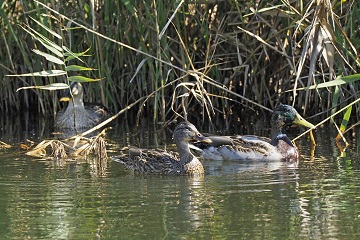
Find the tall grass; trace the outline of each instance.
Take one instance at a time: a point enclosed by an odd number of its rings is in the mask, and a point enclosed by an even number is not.
[[[49,62],[33,53],[31,49],[42,48],[18,25],[27,25],[52,40],[57,41],[28,17],[33,17],[54,31],[63,34],[65,44],[74,52],[82,52],[89,48],[91,56],[85,59],[85,65],[96,69],[88,77],[105,79],[99,82],[86,84],[85,102],[101,102],[116,112],[144,96],[143,100],[133,111],[155,123],[166,121],[178,116],[208,119],[220,114],[224,118],[239,117],[239,113],[247,109],[253,114],[262,109],[271,109],[280,102],[294,105],[306,114],[321,113],[326,116],[355,100],[359,91],[357,81],[337,86],[332,86],[312,90],[308,88],[313,85],[334,80],[338,76],[354,75],[359,69],[359,60],[357,52],[359,48],[359,3],[354,0],[332,4],[328,1],[261,1],[256,3],[233,1],[206,2],[196,1],[136,1],[95,1],[94,8],[85,1],[68,1],[60,6],[52,1],[45,7],[32,1],[14,1],[6,0],[0,10],[1,21],[0,38],[3,43],[0,47],[0,62],[2,69],[0,73],[0,111],[4,113],[29,107],[44,114],[54,114],[59,107],[57,93],[35,89],[16,93],[17,88],[32,85],[44,85],[56,82],[65,82],[65,78],[6,77],[6,75],[44,70],[53,67]],[[43,17],[42,13],[51,14],[54,18]],[[297,91],[302,86],[304,90]]]

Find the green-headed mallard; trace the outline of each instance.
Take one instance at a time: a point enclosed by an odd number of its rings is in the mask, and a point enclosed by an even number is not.
[[[285,134],[285,128],[295,123],[312,129],[315,126],[302,118],[294,108],[288,105],[280,104],[274,109],[271,120],[272,136],[271,138],[261,137],[249,135],[237,136],[207,136],[212,142],[211,144],[199,143],[194,145],[197,150],[201,149],[201,157],[207,159],[224,160],[267,160],[288,161],[290,162],[295,161],[297,162],[300,156],[298,149]]]
[[[201,135],[193,124],[186,122],[182,122],[177,125],[173,134],[173,139],[175,142],[177,147],[178,153],[163,150],[153,149],[148,149],[130,148],[128,153],[112,158],[116,161],[121,163],[131,170],[140,173],[148,173],[168,175],[184,175],[188,174],[192,175],[197,174],[203,174],[204,170],[203,166],[199,160],[190,152],[189,145],[189,141],[193,141],[210,142],[210,140]]]
[[[66,110],[61,110],[58,114],[56,119],[55,126],[60,129],[78,129],[76,130],[84,129],[88,129],[100,123],[108,118],[110,114],[108,112],[104,107],[96,105],[84,105],[83,100],[83,88],[81,84],[77,82],[72,82],[69,89],[65,92],[64,96],[59,101],[67,101],[69,102]]]

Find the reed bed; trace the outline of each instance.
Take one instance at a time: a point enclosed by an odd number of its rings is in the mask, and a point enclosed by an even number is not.
[[[318,114],[329,116],[345,106],[353,104],[358,97],[359,63],[359,17],[360,5],[356,0],[331,2],[326,0],[310,1],[174,1],[126,1],[89,1],[67,1],[59,5],[55,0],[44,5],[31,0],[17,1],[5,0],[0,10],[0,36],[2,43],[0,47],[0,112],[5,113],[28,109],[45,114],[55,114],[59,108],[59,91],[46,91],[39,89],[16,91],[20,87],[45,85],[53,83],[68,83],[66,77],[8,77],[12,75],[54,69],[54,64],[34,53],[32,49],[47,51],[20,26],[29,26],[56,43],[66,46],[74,52],[83,52],[89,50],[81,65],[97,69],[86,73],[87,77],[104,80],[85,84],[85,102],[100,102],[116,112],[141,99],[140,103],[131,108],[131,112],[154,123],[165,122],[178,117],[186,118],[195,117],[206,121],[220,115],[223,119],[242,117],[242,112],[249,111],[253,114],[271,109],[280,102],[293,105],[305,115]],[[29,17],[40,22],[63,37],[61,42]],[[324,84],[316,89],[308,89],[315,84]],[[344,84],[332,80],[337,78],[343,80]],[[352,114],[358,116],[359,108]]]

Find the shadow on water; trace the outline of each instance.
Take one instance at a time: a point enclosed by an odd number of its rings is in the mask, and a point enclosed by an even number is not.
[[[10,144],[15,143],[23,142],[27,140],[39,141],[50,136],[53,128],[53,120],[39,115],[24,111],[12,116],[8,115],[4,115],[0,116],[0,138],[1,140]]]
[[[318,146],[312,151],[308,137],[303,137],[296,143],[302,154],[302,159],[298,167],[289,166],[285,163],[213,161],[203,161],[207,175],[201,177],[137,175],[129,172],[116,162],[109,160],[101,165],[93,159],[74,159],[64,162],[55,160],[32,158],[18,152],[18,143],[28,140],[39,141],[52,136],[52,119],[45,119],[25,114],[20,117],[9,119],[1,118],[0,140],[11,144],[14,148],[0,150],[0,203],[0,239],[52,238],[59,239],[110,239],[114,238],[135,239],[143,238],[154,239],[164,238],[175,239],[215,238],[298,239],[341,238],[346,239],[360,237],[360,202],[358,198],[360,174],[358,138],[358,129],[351,133],[350,144],[345,153],[341,153],[333,140],[336,135],[333,126],[324,126],[313,132]],[[108,155],[116,155],[121,148],[129,145],[143,147],[175,149],[171,138],[173,126],[164,129],[154,128],[144,120],[139,128],[132,125],[133,121],[126,121],[119,120],[107,134]],[[203,125],[193,122],[201,131],[222,134],[251,134],[268,135],[270,131],[267,119],[258,118],[238,125],[236,121],[228,123],[227,127],[219,125],[216,132],[210,125]],[[292,129],[289,135],[293,137],[304,129]]]

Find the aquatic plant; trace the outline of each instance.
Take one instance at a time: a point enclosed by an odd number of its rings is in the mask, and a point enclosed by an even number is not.
[[[6,48],[0,49],[4,70],[2,74],[12,74],[22,72],[32,72],[39,67],[45,68],[48,63],[39,58],[32,59],[29,49],[35,43],[10,22],[29,24],[38,32],[52,39],[52,35],[27,19],[30,14],[34,19],[44,14],[56,16],[50,20],[42,18],[38,21],[54,31],[70,29],[73,37],[68,42],[72,52],[81,52],[91,47],[88,53],[93,56],[85,59],[85,66],[96,66],[96,78],[107,80],[87,86],[87,101],[96,101],[95,96],[101,96],[101,101],[116,112],[143,97],[145,99],[133,108],[139,117],[145,115],[155,123],[168,121],[180,116],[184,118],[194,117],[206,120],[218,117],[226,121],[240,117],[238,113],[248,109],[255,115],[263,109],[272,109],[279,103],[292,104],[304,114],[316,114],[334,117],[338,110],[354,102],[358,95],[357,82],[312,89],[311,86],[330,82],[338,78],[355,77],[359,67],[358,49],[360,44],[357,18],[360,7],[353,0],[334,4],[325,0],[318,0],[288,2],[275,1],[250,2],[228,1],[209,3],[176,1],[169,4],[162,1],[129,1],[125,4],[114,1],[91,1],[90,6],[81,1],[69,1],[58,9],[52,4],[45,5],[38,2],[24,1],[16,4],[9,0],[3,3],[7,7],[0,10],[3,20],[1,30]],[[36,109],[44,113],[55,112],[58,105],[56,95],[35,89],[15,95],[15,89],[28,85],[44,85],[45,80],[36,80],[30,76],[18,81],[12,81],[1,75],[4,92],[1,96],[0,109],[7,112],[11,108],[30,107],[29,102],[35,102]],[[49,77],[50,83],[60,82]]]
[[[107,155],[106,145],[105,141],[103,137],[104,133],[103,132],[92,138],[78,137],[76,139],[58,140],[53,139],[49,140],[44,140],[39,143],[34,147],[30,146],[27,149],[26,155],[32,156],[34,157],[45,158],[49,157],[55,159],[66,159],[69,155],[73,157],[84,157],[85,159],[92,154],[100,160],[107,160],[108,156]],[[50,153],[46,150],[50,147],[52,149]]]

